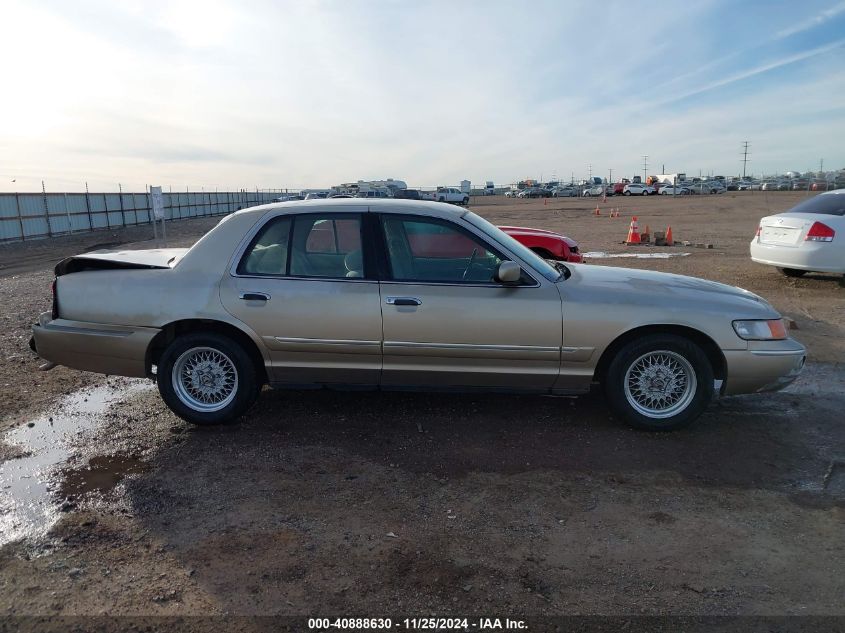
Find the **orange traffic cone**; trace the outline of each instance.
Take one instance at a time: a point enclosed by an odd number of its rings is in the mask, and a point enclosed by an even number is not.
[[[668,226],[666,232],[665,237],[666,245],[669,246],[673,246],[673,239],[671,226]]]
[[[598,204],[595,209],[594,214],[596,216],[600,216],[601,214],[600,210],[598,206]]]
[[[548,198],[545,198],[544,196],[544,206],[547,206],[548,202]]]
[[[641,240],[636,216],[633,216],[630,224],[629,231],[626,241],[626,244],[640,244]]]

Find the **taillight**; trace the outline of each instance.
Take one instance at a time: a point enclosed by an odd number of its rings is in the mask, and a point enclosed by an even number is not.
[[[756,237],[760,237],[761,236],[762,226],[760,225],[759,224],[756,233]]]
[[[57,281],[58,280],[54,279],[51,284],[52,301],[51,318],[55,320],[59,317],[58,303],[57,296]]]
[[[835,231],[827,225],[817,221],[810,228],[805,238],[805,241],[828,242],[832,242],[835,235]]]

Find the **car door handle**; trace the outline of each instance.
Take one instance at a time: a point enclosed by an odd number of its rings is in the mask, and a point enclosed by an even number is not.
[[[251,301],[267,301],[271,298],[269,294],[261,292],[245,292],[240,294],[239,298],[242,300]]]
[[[411,297],[386,297],[386,303],[390,305],[401,306],[418,306],[422,304],[422,302],[419,298]]]

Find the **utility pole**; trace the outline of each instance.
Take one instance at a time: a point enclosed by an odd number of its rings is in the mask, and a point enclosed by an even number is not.
[[[612,175],[613,169],[609,169],[609,176],[608,181],[609,183],[613,183]]]
[[[748,160],[748,148],[749,144],[748,141],[744,141],[743,148],[743,181],[746,177],[746,168]]]
[[[647,178],[648,165],[647,158],[648,160],[648,155],[643,155],[643,183],[645,183]]]
[[[820,160],[819,174],[819,178],[822,178],[823,172],[823,164],[824,160],[822,157]]]
[[[589,177],[590,181],[592,181],[592,165],[590,164],[588,165]]]

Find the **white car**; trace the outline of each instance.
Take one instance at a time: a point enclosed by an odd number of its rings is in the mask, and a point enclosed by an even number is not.
[[[687,188],[679,185],[678,186],[670,185],[665,185],[659,189],[659,195],[689,195],[691,191]]]
[[[799,277],[810,271],[833,273],[845,273],[845,190],[835,190],[822,193],[805,200],[787,212],[762,218],[755,237],[749,245],[752,261],[777,267],[787,277]],[[840,237],[836,239],[837,232]]]
[[[605,193],[605,189],[603,185],[595,185],[587,188],[583,191],[582,196],[586,197],[601,196]]]
[[[632,195],[641,195],[645,196],[650,195],[654,195],[656,192],[654,188],[648,185],[636,183],[625,184],[623,191],[623,195],[629,196]]]

